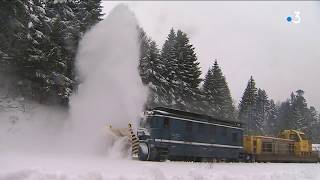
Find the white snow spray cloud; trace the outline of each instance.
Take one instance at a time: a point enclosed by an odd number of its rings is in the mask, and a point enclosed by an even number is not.
[[[112,157],[124,157],[128,148],[124,142],[125,138],[115,138],[108,130],[107,126],[111,125],[116,128],[127,128],[130,121],[135,127],[143,107],[147,94],[147,89],[143,86],[138,72],[139,48],[137,21],[133,13],[124,5],[119,5],[112,10],[107,18],[95,25],[89,32],[85,34],[79,45],[79,50],[76,59],[77,76],[79,77],[80,84],[77,90],[70,99],[70,106],[69,111],[60,107],[54,107],[41,105],[36,103],[18,99],[3,98],[2,95],[8,93],[0,91],[0,152],[4,151],[21,153],[38,154],[55,154],[59,155],[64,154],[69,155],[74,154],[96,156],[107,153]]]
[[[110,12],[109,16],[91,29],[83,38],[80,43],[78,54],[76,60],[76,66],[79,79],[81,83],[78,88],[77,93],[71,97],[70,106],[71,121],[72,130],[75,136],[73,141],[78,141],[82,148],[93,150],[92,147],[97,147],[104,145],[108,142],[105,131],[108,124],[114,127],[127,127],[129,122],[135,125],[142,110],[147,95],[147,91],[141,81],[138,71],[139,50],[137,21],[133,13],[129,10],[127,6],[121,4],[116,7]]]

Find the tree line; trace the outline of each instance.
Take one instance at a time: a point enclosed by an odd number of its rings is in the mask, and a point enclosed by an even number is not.
[[[18,94],[32,99],[41,103],[58,104],[68,104],[68,99],[72,93],[75,82],[74,64],[78,43],[85,32],[96,23],[101,20],[102,13],[101,0],[92,0],[88,1],[74,0],[52,0],[48,1],[42,0],[2,0],[0,7],[0,71],[1,75],[6,75],[12,78],[11,88],[9,92],[14,95]]]
[[[150,93],[146,105],[146,109],[158,106],[162,106],[210,115],[219,119],[232,120],[243,122],[246,134],[265,135],[277,136],[280,131],[286,129],[294,129],[304,131],[314,142],[320,142],[320,131],[317,129],[320,128],[320,116],[314,107],[309,107],[305,98],[303,89],[291,93],[290,97],[287,101],[277,103],[268,96],[266,91],[257,87],[252,75],[238,105],[235,104],[230,92],[226,79],[216,59],[205,75],[204,79],[200,78],[201,73],[198,59],[195,51],[195,47],[191,44],[187,34],[181,30],[177,30],[171,29],[161,49],[159,49],[155,41],[150,38],[141,28],[140,30],[140,57],[139,70],[143,83],[149,87]]]

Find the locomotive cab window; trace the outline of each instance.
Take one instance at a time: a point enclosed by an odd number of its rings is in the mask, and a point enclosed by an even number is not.
[[[165,117],[163,122],[163,126],[164,128],[169,129],[170,127],[170,121],[168,117]]]

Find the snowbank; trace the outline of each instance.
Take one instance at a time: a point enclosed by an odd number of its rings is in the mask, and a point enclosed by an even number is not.
[[[176,162],[146,162],[131,160],[110,159],[103,157],[85,157],[65,155],[49,155],[51,154],[41,155],[26,156],[10,153],[5,153],[0,155],[1,168],[0,175],[0,180],[258,180],[316,180],[320,179],[320,168],[319,164],[295,164],[251,163],[198,163]]]

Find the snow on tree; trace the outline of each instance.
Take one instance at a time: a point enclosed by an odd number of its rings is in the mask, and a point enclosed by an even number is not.
[[[140,42],[140,51],[139,68],[139,73],[142,81],[145,85],[149,83],[148,76],[148,70],[150,67],[149,63],[150,57],[150,46],[151,40],[146,34],[142,28],[139,28],[140,36],[139,38]]]
[[[102,12],[102,8],[101,4],[102,0],[92,0],[88,1],[78,0],[74,0],[74,2],[75,6],[69,6],[72,8],[78,19],[81,23],[80,24],[80,32],[83,33],[84,33],[89,30],[89,29],[103,19],[101,17],[103,16]]]
[[[267,123],[265,124],[265,128],[266,134],[270,135],[275,136],[277,135],[279,131],[278,126],[279,128],[279,120],[278,122],[279,116],[279,109],[276,105],[272,99],[269,102],[270,106],[269,107],[269,111],[266,113],[268,113],[267,118]]]
[[[255,113],[256,113],[255,118],[253,124],[254,124],[253,131],[262,134],[266,134],[266,126],[268,118],[270,107],[270,106],[267,94],[265,91],[266,90],[258,89],[256,102]]]
[[[304,131],[307,129],[308,123],[307,117],[306,117],[308,109],[306,101],[303,95],[304,95],[304,91],[302,90],[297,90],[296,93],[298,94],[291,94],[291,113],[292,117],[291,122],[291,127],[298,130]]]
[[[205,99],[205,103],[208,102],[206,106],[207,106],[207,112],[212,115],[219,118],[227,119],[231,120],[235,120],[235,110],[233,104],[232,99],[229,88],[224,75],[223,75],[221,70],[217,62],[218,61],[215,61],[213,67],[209,69],[205,77],[203,86],[203,90]]]
[[[78,43],[81,37],[79,16],[74,12],[81,5],[76,1],[69,0],[59,1],[48,1],[36,0],[22,1],[19,0],[15,1],[7,1],[0,6],[0,23],[2,24],[0,38],[1,42],[0,49],[0,58],[1,72],[19,77],[17,81],[13,82],[13,86],[17,86],[17,89],[23,89],[21,92],[24,96],[45,103],[67,103],[68,99],[72,92],[74,75],[73,66]],[[92,17],[88,25],[93,26],[93,19],[97,19],[95,23],[101,19]],[[89,3],[93,7],[93,0]],[[97,12],[100,12],[98,7]],[[19,84],[14,84],[19,81]]]
[[[151,40],[141,28],[140,31],[140,53],[139,70],[141,78],[143,83],[149,87],[150,93],[148,99],[146,103],[146,108],[149,108],[159,106],[167,106],[166,98],[167,94],[165,87],[167,83],[166,79],[163,76],[164,72],[166,68],[163,62],[160,58],[160,52],[155,41]]]
[[[257,133],[255,132],[254,131],[254,126],[256,117],[255,116],[255,108],[257,96],[257,89],[255,85],[255,82],[252,76],[251,76],[243,95],[239,105],[239,119],[240,121],[245,123],[245,129],[246,133],[251,134]]]
[[[191,111],[199,111],[198,104],[200,101],[199,93],[200,95],[199,86],[201,81],[202,81],[200,77],[201,73],[198,60],[195,51],[195,49],[191,43],[190,44],[189,38],[186,33],[185,33],[178,29],[176,36],[175,47],[175,51],[177,60],[177,64],[173,66],[177,67],[172,69],[176,70],[175,74],[178,77],[172,83],[175,88],[173,92],[176,98],[176,108],[183,109]]]
[[[320,129],[319,115],[316,109],[314,108],[316,107],[311,106],[309,109],[310,114],[309,118],[310,118],[308,126],[309,133],[311,138],[313,142],[319,142],[320,140],[320,136],[319,127]]]
[[[175,84],[174,84],[177,79],[178,63],[177,55],[176,50],[175,43],[176,45],[176,34],[174,30],[175,29],[171,29],[164,44],[163,44],[161,52],[161,60],[164,64],[166,68],[164,72],[164,78],[167,83],[165,86],[165,90],[167,93],[166,101],[168,102],[168,106],[171,107],[175,106],[176,102],[176,98],[174,92],[176,88]]]

